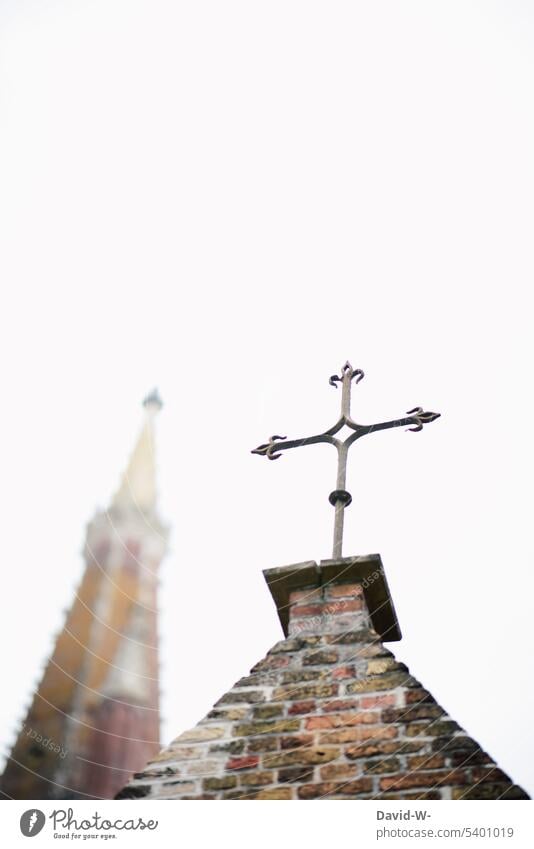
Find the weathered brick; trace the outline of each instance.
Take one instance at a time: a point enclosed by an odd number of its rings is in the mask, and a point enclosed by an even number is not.
[[[332,747],[314,747],[312,748],[302,748],[295,750],[290,750],[282,753],[268,754],[264,755],[263,760],[263,765],[269,768],[290,766],[295,765],[318,764],[327,763],[339,757],[341,749]]]
[[[202,760],[189,761],[184,771],[188,775],[204,776],[209,775],[218,770],[219,764],[218,760]]]
[[[249,708],[229,708],[227,709],[214,709],[208,713],[208,718],[211,719],[233,721],[245,718],[248,713]]]
[[[254,666],[251,671],[254,672],[277,669],[285,667],[291,662],[290,658],[284,655],[278,655],[269,655]]]
[[[397,672],[395,673],[389,673],[379,676],[366,678],[346,685],[346,693],[357,693],[372,692],[393,689],[406,684],[406,674]]]
[[[297,638],[288,638],[288,639],[281,641],[274,646],[270,649],[269,654],[270,655],[276,654],[282,652],[295,652],[299,650],[301,646]]]
[[[278,781],[284,783],[291,783],[308,781],[313,779],[313,767],[292,767],[290,768],[280,769],[278,772]]]
[[[379,714],[375,712],[351,712],[349,713],[332,713],[310,717],[305,720],[305,725],[306,729],[311,730],[333,728],[363,724],[376,724],[379,718]]]
[[[261,691],[258,690],[254,691],[242,690],[237,691],[231,690],[221,697],[215,705],[241,703],[239,702],[254,703],[265,701],[265,694]]]
[[[322,665],[333,664],[337,662],[340,654],[335,650],[324,650],[317,650],[303,656],[302,662],[304,666],[315,665]]]
[[[434,772],[416,772],[398,776],[381,778],[380,783],[380,788],[384,790],[409,788],[416,787],[424,787],[435,788],[435,785],[444,786],[469,783],[469,776],[467,771],[455,770],[443,770]]]
[[[205,750],[201,747],[179,746],[175,748],[171,745],[169,748],[165,749],[152,759],[150,763],[159,763],[169,761],[179,761],[193,759],[201,757]]]
[[[465,750],[461,750],[455,751],[449,753],[450,765],[453,767],[459,767],[464,765],[469,766],[477,764],[491,764],[492,762],[491,758],[483,751],[474,751],[470,752]]]
[[[245,756],[232,758],[226,763],[226,769],[233,770],[249,769],[257,767],[259,763],[259,756],[249,755]]]
[[[147,784],[143,785],[130,785],[125,786],[115,797],[117,799],[130,799],[145,798],[151,795],[152,786]]]
[[[215,800],[217,795],[204,793],[197,795],[186,795],[184,796],[180,795],[180,800]]]
[[[215,791],[229,789],[237,786],[238,780],[236,776],[230,775],[219,777],[213,777],[205,778],[202,783],[203,789]]]
[[[493,783],[511,783],[509,776],[500,769],[495,766],[484,766],[482,767],[473,767],[471,775],[473,783],[486,782],[490,781]]]
[[[224,728],[212,726],[198,726],[188,731],[184,731],[173,743],[182,742],[201,742],[216,739],[224,736],[225,732]]]
[[[363,588],[361,584],[353,584],[344,584],[330,585],[326,587],[326,597],[334,599],[352,597],[363,598]]]
[[[289,706],[288,712],[290,715],[301,714],[305,714],[310,713],[316,709],[316,703],[313,699],[300,702],[296,702]]]
[[[340,779],[346,779],[355,777],[356,773],[356,766],[352,764],[341,763],[339,764],[329,764],[320,768],[320,776],[322,781],[328,781]]]
[[[291,684],[306,681],[314,681],[322,679],[324,676],[322,670],[303,669],[300,669],[283,672],[280,678],[283,684]]]
[[[479,751],[479,747],[473,739],[462,734],[451,736],[447,735],[452,733],[459,727],[454,723],[435,723],[434,726],[447,725],[446,729],[439,728],[438,730],[448,734],[433,741],[433,747],[434,751],[442,751],[447,753],[455,751],[463,752],[465,759],[470,753]],[[454,726],[449,729],[449,725]]]
[[[394,722],[399,722],[406,723],[416,721],[423,719],[436,719],[444,715],[443,709],[436,705],[422,705],[406,708],[389,708],[382,711],[382,721],[387,723]]]
[[[442,798],[441,791],[436,790],[434,791],[424,791],[413,793],[408,793],[404,792],[398,793],[382,793],[377,795],[376,799],[393,800],[441,800]]]
[[[323,638],[321,635],[302,634],[298,638],[299,648],[303,649],[317,646],[322,642]]]
[[[293,790],[289,787],[275,787],[277,788],[265,789],[257,793],[255,798],[265,800],[289,800],[293,798]]]
[[[405,696],[406,705],[425,703],[435,704],[434,698],[426,690],[419,688],[414,689],[406,691]]]
[[[373,782],[371,778],[364,777],[352,782],[344,783],[339,787],[338,792],[344,795],[359,795],[363,793],[368,793],[373,791]]]
[[[374,638],[375,641],[370,644],[360,646],[357,651],[358,653],[358,658],[390,657],[393,657],[392,653],[379,642],[376,634],[375,633]]]
[[[245,742],[244,740],[232,740],[227,742],[214,744],[209,747],[209,753],[218,753],[239,754],[244,750]]]
[[[167,799],[178,798],[185,794],[195,794],[197,791],[196,785],[194,781],[178,781],[174,782],[165,782],[153,784],[152,787],[151,797],[156,799],[161,798]]]
[[[298,734],[300,735],[282,736],[279,741],[281,750],[291,749],[311,745],[315,737],[311,734]]]
[[[397,729],[392,726],[383,727],[363,726],[323,733],[319,737],[319,743],[323,744],[336,743],[341,743],[366,740],[371,739],[377,740],[390,739],[397,736]]]
[[[286,732],[298,731],[300,727],[300,719],[282,719],[270,721],[260,721],[238,725],[233,728],[233,736],[254,736],[264,734],[272,734]]]
[[[370,675],[382,674],[399,668],[400,664],[397,663],[394,658],[386,657],[388,658],[378,658],[369,660],[367,664],[367,674]]]
[[[326,782],[324,783],[314,783],[300,786],[297,790],[297,794],[299,799],[307,800],[327,797],[335,793],[339,785],[334,782]]]
[[[463,787],[453,788],[452,793],[452,798],[456,800],[462,800],[507,799],[526,800],[530,799],[523,789],[516,785],[504,783],[483,783],[473,787]]]
[[[272,671],[267,671],[262,674],[253,674],[243,677],[236,682],[231,689],[246,688],[261,686],[272,679],[274,674]]]
[[[333,644],[343,645],[357,643],[369,643],[377,639],[377,634],[369,629],[361,629],[354,631],[348,631],[342,634],[330,635],[326,638],[328,643]]]
[[[435,769],[440,769],[446,767],[446,758],[442,755],[437,754],[435,755],[421,755],[409,757],[407,760],[407,765],[409,770],[420,769],[428,770]]]
[[[419,751],[427,745],[423,741],[413,742],[409,742],[398,740],[389,742],[375,742],[370,741],[361,745],[348,747],[345,752],[346,755],[350,760],[382,754],[404,754],[408,752],[412,752]]]
[[[278,738],[271,736],[269,737],[260,737],[249,739],[247,747],[247,752],[253,753],[258,752],[275,751],[278,747]]]
[[[423,722],[411,723],[406,726],[406,735],[410,737],[419,736],[425,736],[438,737],[453,734],[459,727],[454,721],[448,721],[430,722]]]
[[[370,774],[378,774],[398,772],[401,768],[401,764],[398,757],[389,757],[391,758],[379,759],[372,761],[366,761],[364,771]]]
[[[253,716],[254,720],[259,719],[268,719],[281,716],[283,713],[283,706],[270,704],[266,704],[261,706],[253,708]]]
[[[314,684],[316,685],[295,686],[297,687],[286,686],[275,689],[272,696],[272,700],[277,701],[283,700],[300,701],[310,698],[327,698],[337,695],[338,689],[338,684]]]
[[[269,771],[255,771],[251,772],[245,772],[240,775],[240,786],[252,786],[250,787],[266,785],[274,783],[274,773]]]

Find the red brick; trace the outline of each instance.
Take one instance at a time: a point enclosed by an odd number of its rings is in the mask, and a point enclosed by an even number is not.
[[[361,707],[365,709],[365,708],[388,707],[396,705],[396,694],[388,694],[386,695],[361,697]]]
[[[326,587],[326,594],[328,598],[363,597],[363,588],[361,584],[338,584],[336,585]]]
[[[297,702],[291,705],[288,711],[289,715],[299,714],[303,714],[310,713],[315,710],[316,702],[312,700]]]
[[[310,588],[291,592],[289,598],[290,605],[294,605],[298,602],[312,603],[316,603],[321,600],[323,588]]]
[[[232,770],[254,768],[258,766],[259,762],[259,756],[244,756],[230,759],[226,765],[226,769]]]
[[[331,675],[333,679],[340,679],[351,678],[355,677],[355,670],[353,666],[339,666],[332,670]]]
[[[355,599],[353,600],[341,600],[335,603],[330,603],[323,608],[324,612],[330,615],[341,615],[350,612],[360,611],[363,607],[363,601],[359,599]]]
[[[291,608],[291,616],[292,618],[304,616],[320,615],[323,611],[323,606],[310,604],[311,605],[298,605]]]
[[[344,700],[338,699],[333,701],[325,703],[323,706],[323,711],[325,712],[345,710],[353,709],[357,708],[359,704],[359,700],[351,699]]]

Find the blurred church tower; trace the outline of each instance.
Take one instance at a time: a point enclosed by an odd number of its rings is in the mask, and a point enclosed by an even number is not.
[[[0,784],[1,798],[30,799],[111,798],[159,749],[159,703],[157,601],[158,570],[167,546],[167,532],[157,515],[154,452],[154,419],[162,404],[156,390],[144,400],[145,421],[118,491],[106,511],[97,513],[88,526],[84,550],[85,568],[79,588],[9,757]]]

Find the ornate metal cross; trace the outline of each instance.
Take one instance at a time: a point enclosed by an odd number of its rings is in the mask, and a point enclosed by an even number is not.
[[[268,442],[257,447],[251,453],[267,456],[271,460],[279,459],[282,451],[295,447],[324,442],[334,445],[338,453],[338,460],[336,488],[329,496],[329,501],[335,508],[333,559],[341,557],[344,519],[344,509],[352,502],[352,497],[346,489],[346,470],[348,451],[351,445],[362,436],[373,432],[405,425],[415,425],[406,429],[414,432],[421,431],[424,424],[431,422],[440,417],[439,413],[423,411],[422,407],[417,407],[407,412],[406,417],[370,425],[358,425],[351,417],[350,409],[352,381],[355,377],[358,384],[364,376],[362,369],[354,369],[347,360],[341,371],[341,376],[332,375],[328,381],[335,389],[340,382],[342,386],[341,414],[334,426],[321,434],[305,438],[285,441],[286,437],[275,435],[271,436]],[[335,436],[345,425],[353,431],[343,442]]]

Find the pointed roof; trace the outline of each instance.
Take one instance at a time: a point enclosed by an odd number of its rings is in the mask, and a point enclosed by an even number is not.
[[[304,800],[309,799],[529,799],[527,795],[438,703],[382,642],[401,638],[379,555],[306,563],[266,571],[265,575],[286,634],[250,672],[223,695],[199,725],[176,738],[128,784],[115,798]]]
[[[112,500],[112,506],[124,508],[135,508],[142,512],[150,512],[154,510],[156,502],[156,478],[155,457],[154,424],[155,417],[163,405],[157,389],[155,389],[144,398],[145,419],[138,440],[132,453],[118,489]]]

